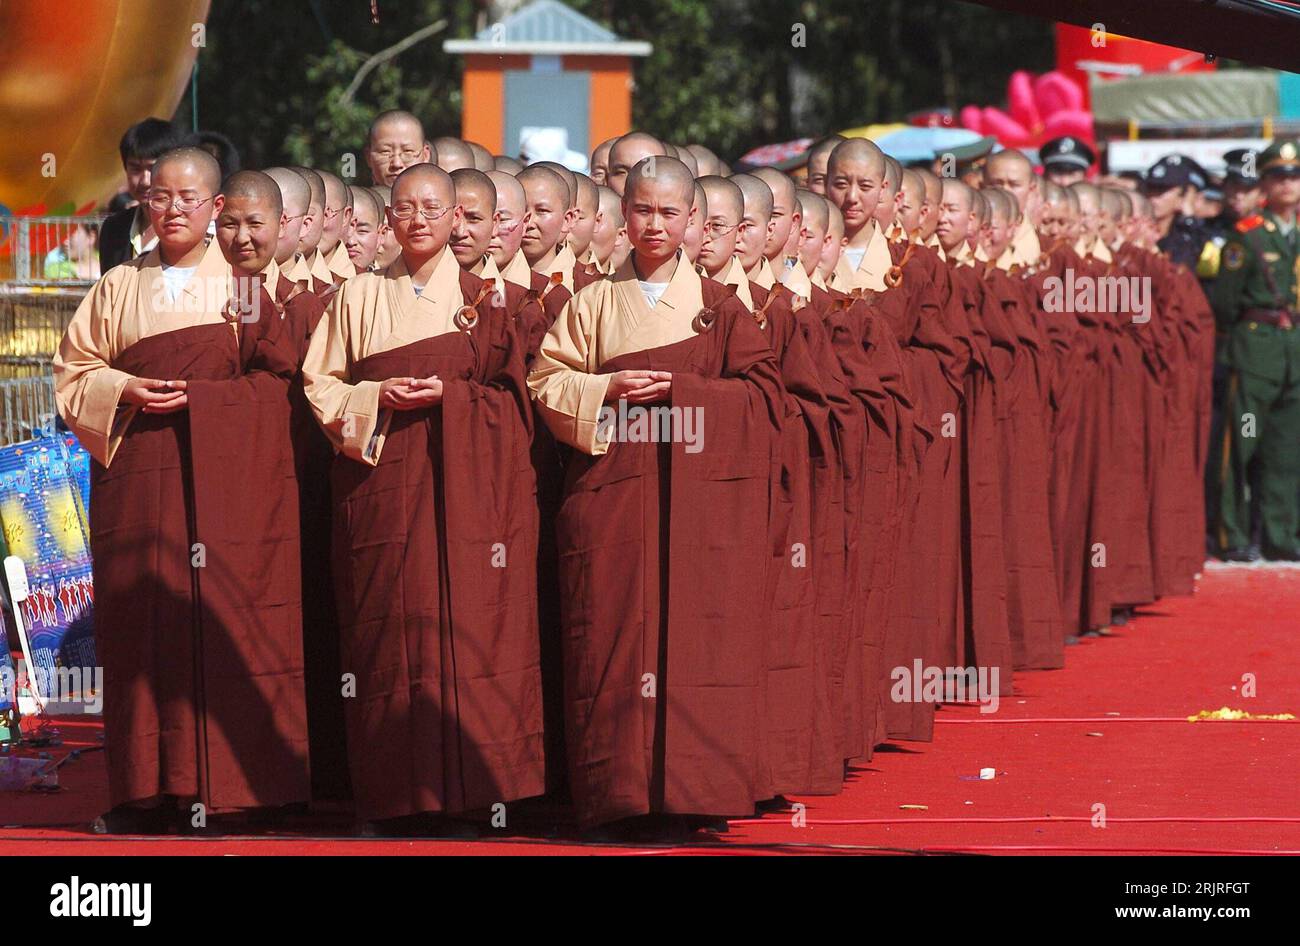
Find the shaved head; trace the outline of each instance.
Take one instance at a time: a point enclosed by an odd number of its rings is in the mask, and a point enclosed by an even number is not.
[[[447,136],[437,137],[432,143],[433,156],[437,165],[448,173],[463,168],[475,168],[474,152],[467,143],[458,138]]]
[[[730,225],[738,224],[743,215],[744,197],[740,187],[733,180],[715,175],[708,175],[698,179],[698,184],[704,189],[708,203],[710,216],[724,216]]]
[[[496,201],[496,189],[488,174],[473,168],[460,168],[450,173],[450,177],[454,187],[457,201],[463,203],[465,195],[472,193],[488,204],[490,213],[495,211]]]
[[[1034,172],[1034,166],[1024,154],[1014,149],[1007,149],[990,156],[983,167],[981,187],[996,187],[1006,190],[1016,201],[1020,211],[1031,214],[1036,210],[1039,200],[1038,179]]]
[[[220,191],[229,203],[232,200],[241,200],[263,204],[277,220],[283,212],[283,199],[278,186],[273,178],[264,172],[249,170],[237,172],[228,177],[221,185]]]
[[[523,163],[518,159],[508,156],[497,155],[493,157],[493,170],[506,173],[513,175],[517,175],[524,167]]]
[[[384,132],[400,130],[413,132],[420,142],[425,142],[425,132],[421,121],[413,114],[407,111],[393,109],[381,113],[372,121],[368,134],[368,142],[373,144]]]
[[[301,216],[307,212],[310,202],[310,189],[303,176],[287,167],[272,167],[263,172],[276,183],[281,195],[284,212],[290,216]]]
[[[676,156],[691,172],[693,176],[699,176],[699,167],[695,157],[688,147],[676,147]]]
[[[430,161],[432,153],[430,144],[426,139],[423,126],[417,117],[409,112],[398,110],[391,110],[382,113],[375,118],[370,127],[365,152],[365,158],[373,184],[390,186],[403,169],[414,164]]]
[[[832,135],[817,142],[808,150],[807,165],[807,183],[810,190],[817,194],[825,195],[825,188],[828,162],[831,153],[838,144],[845,140],[842,136]]]
[[[649,156],[669,156],[662,142],[650,135],[642,132],[633,132],[618,139],[611,147],[608,162],[607,184],[621,194],[623,194],[631,168]]]
[[[486,172],[494,169],[494,160],[490,151],[484,146],[476,142],[465,142],[473,153],[474,159],[474,168],[482,172]]]
[[[511,173],[493,170],[486,174],[496,191],[496,205],[497,225],[489,242],[489,251],[499,268],[506,266],[519,252],[528,214],[526,193],[521,183]]]
[[[529,166],[540,166],[548,168],[556,173],[564,182],[569,196],[567,206],[572,208],[577,202],[577,178],[575,172],[557,162],[549,161],[538,161]]]
[[[363,218],[376,225],[383,219],[385,204],[383,198],[371,188],[349,185],[355,219]]]
[[[554,170],[543,163],[537,163],[526,167],[516,175],[516,179],[527,191],[533,188],[544,188],[556,205],[566,208],[571,206],[569,199],[569,188],[563,177]]]
[[[395,205],[405,199],[409,200],[418,188],[426,182],[432,183],[435,191],[449,203],[455,200],[455,187],[449,174],[434,164],[423,163],[411,166],[402,172],[394,182],[392,189],[392,203]]]
[[[591,175],[595,183],[599,186],[605,185],[608,168],[608,160],[611,147],[617,138],[608,138],[596,146],[591,153],[590,166]]]
[[[697,177],[721,175],[721,163],[715,153],[705,146],[700,144],[690,144],[685,147],[696,160],[696,172]]]
[[[325,190],[325,205],[333,207],[346,206],[351,206],[351,195],[349,189],[340,178],[327,171],[317,171],[324,184]]]
[[[752,174],[740,173],[731,176],[730,181],[735,184],[742,194],[744,207],[753,209],[755,216],[765,219],[770,218],[774,202],[774,196],[772,190],[764,180]]]
[[[788,204],[794,204],[796,200],[796,187],[793,181],[784,173],[769,167],[763,167],[753,170],[749,176],[756,177],[763,181],[771,190],[774,200],[778,202],[784,201]]]
[[[827,175],[832,177],[836,170],[851,162],[864,165],[873,172],[877,178],[883,178],[885,174],[885,156],[876,144],[864,138],[850,138],[837,143],[831,151],[828,161]]]
[[[183,147],[166,152],[158,158],[151,173],[154,178],[165,166],[188,166],[196,173],[204,188],[214,194],[218,192],[221,186],[221,171],[219,163],[208,151],[197,147]]]
[[[522,185],[515,176],[503,171],[489,171],[486,176],[495,189],[498,206],[510,206],[521,214],[526,201],[525,192]]]
[[[322,209],[325,205],[325,186],[324,179],[313,169],[303,166],[290,166],[290,169],[301,175],[308,185],[310,191],[309,206],[316,209]]]
[[[806,226],[817,231],[825,231],[829,225],[829,212],[826,200],[822,197],[808,190],[799,190],[796,195],[800,206],[802,218]]]
[[[686,166],[679,160],[666,155],[645,158],[637,163],[628,174],[626,179],[628,187],[624,192],[625,201],[631,197],[633,188],[638,190],[651,184],[673,188],[688,204],[694,201],[694,177]]]

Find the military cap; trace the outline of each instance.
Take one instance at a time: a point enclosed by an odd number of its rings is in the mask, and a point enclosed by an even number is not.
[[[1257,180],[1258,174],[1257,170],[1258,156],[1254,150],[1245,148],[1229,150],[1223,156],[1225,164],[1224,182],[1234,181],[1240,183],[1253,183]]]
[[[1096,159],[1094,151],[1081,139],[1071,136],[1062,136],[1044,143],[1039,150],[1040,161],[1044,168],[1055,166],[1067,167],[1087,171]]]
[[[1275,140],[1259,156],[1257,162],[1257,170],[1260,176],[1272,173],[1293,174],[1300,174],[1300,142],[1293,140]]]

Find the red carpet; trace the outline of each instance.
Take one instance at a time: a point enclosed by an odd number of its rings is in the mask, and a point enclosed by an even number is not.
[[[0,854],[321,854],[830,853],[1300,853],[1300,797],[1294,785],[1300,754],[1300,721],[1186,721],[1187,716],[1225,706],[1255,714],[1300,713],[1300,568],[1211,566],[1194,598],[1161,601],[1109,636],[1068,648],[1065,670],[1016,675],[1015,696],[1003,698],[996,714],[981,714],[974,705],[941,709],[933,743],[888,746],[854,774],[841,796],[804,799],[806,825],[795,826],[791,813],[738,822],[716,841],[673,847],[589,845],[502,830],[502,838],[475,842],[378,840],[329,837],[330,829],[345,834],[346,822],[321,822],[278,837],[108,839],[91,836],[84,826],[107,806],[102,753],[91,753],[62,767],[59,794],[0,792]],[[57,727],[65,743],[54,755],[97,744],[98,723],[60,720]],[[1252,673],[1258,696],[1241,697],[1242,677]],[[986,766],[997,770],[994,780],[977,779]],[[1092,823],[1103,812],[1106,826]]]

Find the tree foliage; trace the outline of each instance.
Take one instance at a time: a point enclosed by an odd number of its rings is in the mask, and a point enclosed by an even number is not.
[[[731,158],[757,145],[874,122],[900,120],[911,110],[1002,102],[1011,69],[1047,70],[1054,65],[1050,23],[1016,17],[951,0],[569,0],[569,5],[626,38],[651,41],[654,53],[635,65],[634,124],[676,142],[702,142]],[[406,108],[421,116],[430,135],[460,133],[462,59],[442,51],[443,40],[474,35],[480,5],[470,0],[378,0],[380,23],[372,24],[369,0],[216,0],[208,20],[208,41],[199,58],[198,95],[200,125],[225,132],[240,146],[246,166],[286,162],[333,167],[348,153],[358,154],[370,119],[385,108]],[[366,58],[441,19],[447,28],[372,70],[349,102],[342,95]],[[177,110],[178,120],[190,119],[189,94]]]

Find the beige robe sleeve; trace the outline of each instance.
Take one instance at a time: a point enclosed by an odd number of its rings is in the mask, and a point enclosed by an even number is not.
[[[109,466],[127,427],[139,408],[135,406],[119,408],[121,393],[132,375],[110,366],[114,319],[118,317],[120,277],[111,273],[99,281],[79,305],[55,356],[53,365],[56,405],[60,415],[93,458],[105,467]]]
[[[598,422],[612,375],[595,373],[592,348],[595,328],[603,311],[607,309],[612,317],[612,294],[607,286],[597,282],[568,302],[545,336],[528,381],[540,415],[556,439],[590,455],[600,455],[608,452],[609,442],[597,436]]]
[[[322,319],[324,323],[313,335],[302,368],[305,394],[318,421],[335,448],[351,459],[373,466],[378,464],[391,413],[379,407],[380,381],[362,381],[354,383],[349,380],[351,328],[348,317],[349,282],[345,282],[339,289]]]

